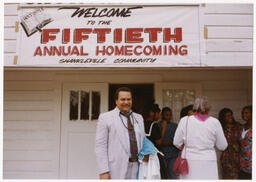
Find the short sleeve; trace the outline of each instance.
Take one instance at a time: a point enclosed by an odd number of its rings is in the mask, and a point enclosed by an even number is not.
[[[158,124],[154,123],[156,124],[153,124],[151,133],[150,138],[154,141],[159,140],[161,137],[161,132],[159,127]]]

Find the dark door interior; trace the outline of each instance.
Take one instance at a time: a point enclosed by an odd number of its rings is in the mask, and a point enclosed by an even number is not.
[[[120,87],[129,87],[132,91],[133,101],[133,105],[132,110],[137,113],[141,114],[144,118],[146,112],[146,108],[153,102],[154,98],[154,85],[152,84],[110,84],[109,87],[109,110],[111,110],[115,108],[115,104],[114,97],[115,91]]]

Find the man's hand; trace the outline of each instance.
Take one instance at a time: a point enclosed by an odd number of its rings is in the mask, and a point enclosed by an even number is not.
[[[111,173],[108,172],[100,174],[100,179],[112,179],[110,178],[110,174]]]
[[[148,155],[144,155],[143,159],[141,160],[144,162],[148,162],[149,158],[149,153]]]

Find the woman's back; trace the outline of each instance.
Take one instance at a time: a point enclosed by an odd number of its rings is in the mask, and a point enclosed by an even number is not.
[[[216,155],[214,147],[217,146],[218,149],[223,150],[226,148],[227,144],[224,136],[222,136],[223,134],[222,128],[219,122],[216,118],[212,117],[210,117],[204,121],[202,121],[198,120],[195,116],[187,116],[182,118],[176,131],[174,142],[175,145],[179,145],[184,142],[181,140],[185,140],[186,128],[186,124],[188,124],[187,129],[187,139],[186,158],[194,160],[216,160]],[[183,156],[185,151],[186,150],[183,150],[182,155]]]

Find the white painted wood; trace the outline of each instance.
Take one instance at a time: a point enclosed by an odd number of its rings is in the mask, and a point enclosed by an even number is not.
[[[37,121],[36,124],[34,122],[36,121],[13,121],[11,122],[5,122],[4,125],[4,130],[9,131],[13,130],[14,131],[30,131],[32,130],[41,131],[45,130],[44,131],[52,130],[52,123],[49,121]]]
[[[4,140],[3,143],[3,147],[5,151],[5,152],[9,150],[29,150],[27,149],[40,151],[43,150],[52,150],[50,149],[54,148],[54,143],[50,142],[46,140],[37,140],[31,141],[27,140],[16,139],[12,140]],[[51,124],[50,126],[52,127]],[[5,124],[6,126],[6,123]],[[21,124],[22,126],[22,123]],[[30,124],[31,126],[31,123]]]
[[[53,110],[53,108],[52,101],[42,101],[44,99],[41,99],[41,101],[30,101],[20,99],[19,101],[12,101],[4,102],[5,108],[4,106],[4,111],[8,111],[12,110],[19,111],[32,111],[30,110],[38,111],[42,111]]]
[[[11,39],[15,39],[15,41],[18,37],[18,33],[16,31],[15,33],[15,28],[4,28],[4,40]]]
[[[26,150],[6,150],[3,154],[3,159],[4,157],[5,161],[25,161],[48,161],[52,160],[52,154],[51,156],[52,151],[50,150],[31,150],[30,151]]]
[[[60,168],[60,178],[69,179],[74,179],[72,178],[81,179],[98,179],[96,159],[94,152],[94,148],[95,136],[97,120],[89,121],[80,120],[74,121],[69,121],[69,108],[70,90],[98,91],[101,93],[101,97],[100,112],[106,112],[108,107],[108,89],[108,83],[93,83],[95,84],[87,83],[64,83],[63,88],[62,112],[61,131],[61,145]],[[85,153],[82,151],[88,151]]]
[[[52,81],[53,79],[53,77],[56,73],[52,71],[47,70],[45,71],[40,70],[36,71],[31,70],[29,71],[25,70],[27,71],[22,70],[18,69],[20,70],[15,70],[16,75],[15,73],[14,75],[12,71],[6,71],[4,72],[4,76],[6,81],[19,81],[23,80],[25,81],[29,80],[30,81],[34,80],[47,81],[47,80]]]
[[[5,40],[4,43],[4,53],[16,53],[16,40]]]
[[[208,25],[226,26],[253,26],[253,14],[251,15],[231,14],[233,15],[227,14],[212,14],[210,15],[204,15],[204,19],[205,25],[210,26]]]
[[[210,52],[206,55],[206,59],[205,66],[231,66],[229,65],[238,66],[253,66],[253,56],[251,52],[214,52]]]
[[[46,171],[48,172],[52,170],[50,170],[53,166],[51,161],[18,161],[5,161],[4,159],[3,164],[3,169],[7,171],[31,171],[29,172],[37,171],[41,171],[45,172]]]
[[[56,82],[43,80],[43,75],[52,74],[45,73],[40,76],[36,76],[41,73],[33,72],[32,73],[19,71],[17,72],[5,73],[5,76],[12,75],[7,79],[5,81],[5,90],[4,94],[5,98],[4,105],[4,143],[4,177],[12,179],[20,177],[26,179],[37,178],[42,179],[51,177],[51,179],[58,178],[59,172],[59,152],[60,130],[60,103],[60,91],[57,89],[60,88],[60,84]],[[15,80],[18,76],[20,81]],[[10,80],[14,78],[14,82]],[[48,80],[51,77],[47,76]]]
[[[227,51],[234,52],[245,51],[249,52],[248,51],[252,52],[253,50],[253,42],[252,40],[244,39],[239,40],[231,39],[233,40],[227,39],[222,39],[216,40],[210,39],[206,41],[206,52],[212,51],[217,52]]]
[[[86,133],[82,132],[84,133],[69,133],[68,142],[69,142],[68,161],[68,175],[67,173],[68,178],[73,179],[77,179],[81,178],[86,179],[97,179],[97,166],[95,162],[96,156],[94,150],[94,142],[87,142],[90,141],[94,141],[95,139],[95,133]]]
[[[51,172],[53,171],[46,172],[42,171],[37,172],[39,171],[32,171],[34,172],[28,171],[30,172],[24,171],[17,171],[13,172],[6,172],[3,174],[3,178],[6,179],[34,179],[32,180],[39,179],[54,179],[58,178],[56,177],[56,173],[55,171]]]
[[[11,4],[5,4],[4,9],[4,13],[5,17],[7,15],[18,15],[18,4],[14,3],[16,4],[13,3]]]
[[[224,38],[241,39],[252,39],[253,37],[253,28],[251,27],[208,27],[208,37],[209,39]]]
[[[9,91],[5,92],[5,101],[52,101],[54,97],[54,95],[52,95],[52,91]]]
[[[14,90],[22,91],[26,91],[24,90],[31,91],[53,91],[54,85],[55,84],[49,81],[39,81],[41,82],[35,81],[23,81],[25,82],[18,81],[9,81],[6,83],[4,83],[4,90],[9,91],[16,91]]]
[[[16,121],[19,120],[23,121],[25,120],[38,121],[36,120],[41,121],[49,120],[53,119],[53,115],[52,111],[5,111],[4,119],[5,121],[12,120]]]
[[[246,3],[248,4],[243,4],[223,3],[219,4],[215,3],[207,3],[205,7],[205,13],[210,13],[214,14],[221,13],[238,14],[253,14],[253,4],[251,3],[252,4]]]
[[[5,53],[4,54],[4,66],[15,66],[14,63],[14,56],[17,55],[13,53],[11,54],[7,53],[9,54]]]
[[[18,16],[4,16],[4,27],[15,27],[16,21],[20,21],[18,20]]]

